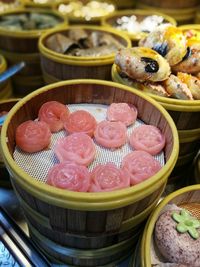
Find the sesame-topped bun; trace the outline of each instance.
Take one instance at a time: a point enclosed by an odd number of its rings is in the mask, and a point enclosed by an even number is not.
[[[186,266],[199,267],[200,265],[200,221],[193,217],[185,210],[178,210],[169,210],[161,214],[156,223],[155,228],[155,237],[154,235],[156,245],[159,251],[168,263],[169,262],[176,264],[174,265],[169,265],[175,267],[182,267]]]

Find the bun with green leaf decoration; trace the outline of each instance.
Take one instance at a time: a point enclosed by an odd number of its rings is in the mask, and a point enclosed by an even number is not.
[[[200,221],[196,218],[192,216],[189,212],[183,209],[178,210],[169,210],[161,214],[156,223],[154,233],[155,242],[158,250],[163,257],[166,262],[187,265],[194,267],[200,267]]]

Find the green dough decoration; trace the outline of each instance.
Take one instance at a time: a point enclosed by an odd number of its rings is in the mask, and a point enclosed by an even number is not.
[[[177,222],[176,230],[180,233],[184,233],[188,232],[192,238],[197,239],[199,238],[199,234],[197,230],[199,227],[200,229],[200,221],[194,217],[190,215],[191,214],[187,211],[183,209],[184,210],[181,210],[179,214],[177,212],[173,212],[172,216],[173,220]]]

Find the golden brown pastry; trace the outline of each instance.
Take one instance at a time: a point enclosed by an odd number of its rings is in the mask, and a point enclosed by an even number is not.
[[[156,51],[164,57],[166,58],[170,65],[171,66],[173,66],[177,64],[182,61],[183,57],[186,55],[187,51],[186,38],[182,31],[176,27],[174,26],[169,26],[164,28],[162,27],[158,27],[158,29],[152,32],[147,36],[139,41],[139,46],[149,47]]]
[[[185,83],[191,92],[194,99],[199,100],[200,100],[200,81],[197,77],[193,76],[190,74],[179,72],[177,75],[177,76],[181,81],[181,82]]]
[[[191,92],[185,83],[184,83],[176,76],[172,74],[171,74],[169,78],[165,81],[163,83],[164,87],[170,96],[174,98],[185,100],[193,100],[193,97]]]
[[[117,53],[115,58],[115,62],[122,72],[125,73],[128,77],[141,81],[151,81],[155,82],[158,81],[162,81],[168,78],[170,74],[170,67],[167,61],[160,55],[155,51],[149,48],[141,47],[132,47],[134,48],[130,48],[120,49]]]

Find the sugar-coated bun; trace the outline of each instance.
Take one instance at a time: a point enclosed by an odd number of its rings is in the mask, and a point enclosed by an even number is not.
[[[190,236],[188,232],[184,233],[179,233],[176,229],[177,222],[171,217],[174,211],[180,214],[180,210],[171,210],[165,212],[161,214],[156,223],[155,228],[155,241],[158,248],[160,252],[167,262],[170,262],[178,264],[173,267],[183,267],[186,265],[192,267],[200,267],[200,238],[194,239]],[[198,228],[198,231],[200,235],[200,228]]]

